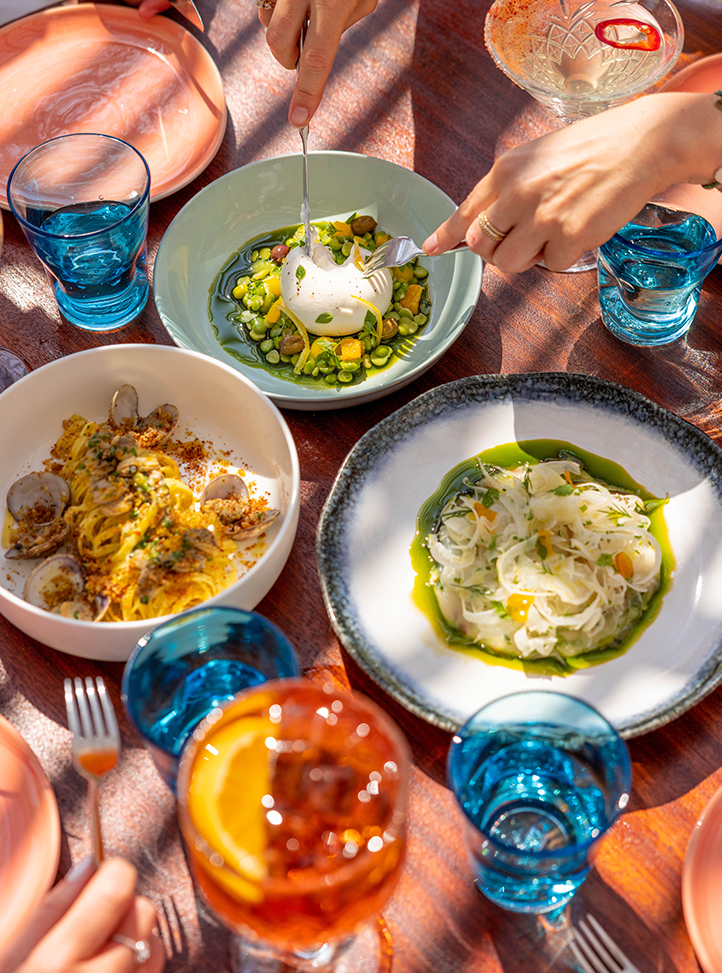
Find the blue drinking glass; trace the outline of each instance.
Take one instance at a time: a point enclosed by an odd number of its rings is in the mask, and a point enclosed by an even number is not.
[[[603,323],[613,335],[630,344],[651,347],[666,344],[686,335],[696,314],[703,280],[717,263],[722,253],[722,243],[711,224],[699,214],[652,201],[633,219],[600,248],[598,256],[599,301]]]
[[[551,919],[558,917],[588,874],[597,845],[629,801],[630,764],[626,746],[614,729],[595,709],[574,697],[549,691],[528,691],[501,697],[479,710],[454,736],[448,756],[448,782],[466,817],[468,854],[479,889],[494,903],[513,912],[545,914]]]
[[[146,266],[146,241],[150,192],[150,172],[144,157],[129,144],[113,136],[91,133],[79,133],[53,138],[32,149],[12,168],[7,187],[7,199],[29,242],[48,273],[60,310],[71,323],[90,331],[115,331],[138,316],[147,302],[149,290]]]
[[[122,701],[131,720],[142,736],[164,781],[174,791],[180,754],[186,741],[202,718],[241,691],[270,679],[297,677],[300,671],[295,651],[280,629],[259,613],[226,607],[213,607],[190,611],[156,627],[138,642],[125,667],[122,682]]]

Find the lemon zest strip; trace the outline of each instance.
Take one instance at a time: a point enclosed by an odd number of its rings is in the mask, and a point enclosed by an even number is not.
[[[376,317],[377,321],[377,336],[380,342],[383,334],[383,319],[380,312],[372,303],[357,295],[352,295],[351,296],[370,309]]]

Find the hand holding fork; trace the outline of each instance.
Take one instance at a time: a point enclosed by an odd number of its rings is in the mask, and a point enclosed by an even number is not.
[[[88,802],[93,848],[93,856],[96,866],[103,856],[98,804],[98,783],[117,764],[120,746],[119,730],[112,703],[107,693],[102,677],[97,677],[94,683],[91,677],[86,677],[85,683],[77,676],[74,681],[65,678],[64,688],[69,727],[73,735],[73,758],[76,770],[88,780]]]

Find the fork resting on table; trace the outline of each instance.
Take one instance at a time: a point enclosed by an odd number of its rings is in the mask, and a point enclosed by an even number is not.
[[[574,930],[570,947],[583,973],[641,973],[637,968],[592,915],[587,914],[586,921],[582,919]]]

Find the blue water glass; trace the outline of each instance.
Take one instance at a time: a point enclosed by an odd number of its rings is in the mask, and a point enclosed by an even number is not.
[[[122,701],[130,718],[142,736],[163,779],[174,790],[180,754],[187,739],[203,717],[242,690],[272,679],[297,677],[300,672],[294,649],[279,628],[258,613],[225,607],[213,607],[190,611],[156,627],[139,641],[125,666],[122,682]]]
[[[26,237],[47,271],[61,312],[70,322],[82,328],[98,332],[118,329],[138,316],[146,304],[149,291],[146,263],[146,245],[151,175],[144,157],[126,142],[108,135],[80,133],[50,139],[31,150],[14,166],[8,181],[7,193],[9,206],[21,225]]]
[[[448,756],[448,782],[466,817],[468,853],[478,887],[491,901],[510,911],[558,916],[587,876],[596,847],[628,801],[630,766],[626,745],[607,721],[593,708],[572,696],[548,691],[530,691],[504,696],[482,708],[454,736]]]
[[[636,217],[600,248],[598,259],[599,300],[603,322],[610,332],[625,342],[640,346],[656,346],[666,344],[686,334],[696,314],[703,279],[716,264],[722,252],[722,244],[710,223],[700,215],[667,207],[658,203],[649,203]]]

